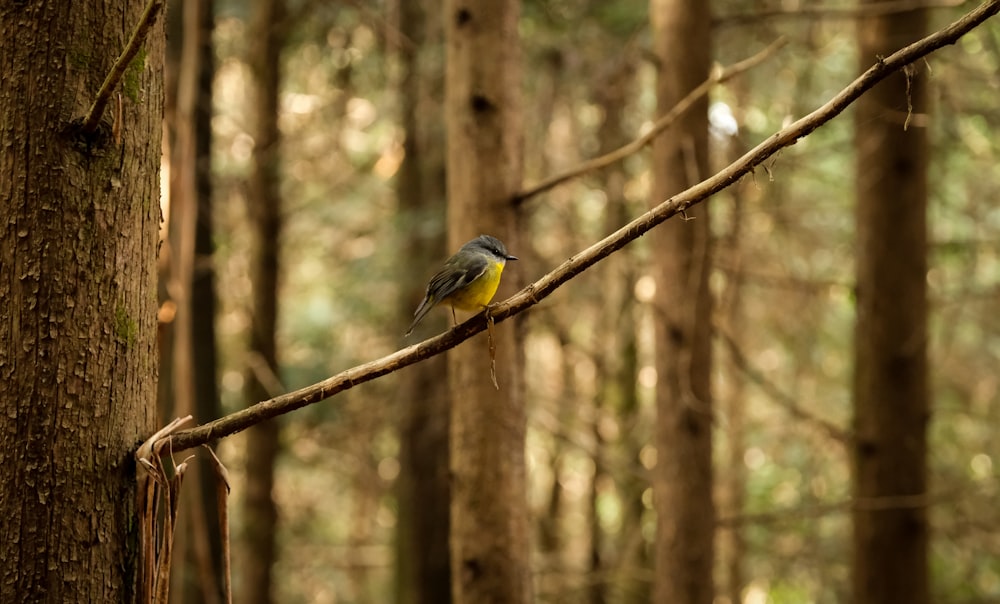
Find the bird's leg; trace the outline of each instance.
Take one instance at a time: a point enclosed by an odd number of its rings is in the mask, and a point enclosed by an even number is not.
[[[457,320],[454,307],[452,305],[451,309],[451,313],[453,318],[453,327],[457,326]]]

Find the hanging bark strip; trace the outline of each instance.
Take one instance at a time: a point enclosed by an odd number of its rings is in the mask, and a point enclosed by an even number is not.
[[[792,145],[841,113],[867,91],[893,73],[945,46],[953,44],[964,35],[1000,12],[1000,0],[988,0],[952,24],[880,60],[822,106],[772,135],[724,169],[711,177],[663,202],[608,236],[572,257],[556,268],[508,299],[494,306],[491,315],[498,323],[535,305],[565,283],[666,220],[703,201],[748,175],[781,149]],[[262,402],[203,425],[171,435],[173,451],[181,451],[245,430],[253,425],[317,402],[450,349],[487,328],[481,313],[449,331],[376,360],[351,368],[315,384]]]
[[[220,530],[222,550],[223,570],[223,587],[226,604],[232,604],[231,563],[230,535],[228,511],[228,497],[231,489],[227,470],[217,456],[212,448],[207,445],[203,445],[210,455],[211,464],[217,478],[216,483],[217,507],[219,515],[218,519]]]
[[[137,601],[141,604],[165,604],[169,603],[170,570],[172,562],[174,532],[178,515],[180,491],[188,463],[193,456],[187,456],[180,464],[173,461],[166,467],[163,461],[164,455],[172,455],[170,435],[192,420],[192,415],[175,419],[143,443],[135,454],[138,470],[138,484],[137,505],[140,527],[138,595]],[[217,495],[219,502],[219,519],[222,536],[224,563],[224,585],[227,604],[232,604],[231,587],[230,556],[227,502],[229,489],[228,472],[210,447],[202,445],[208,450],[217,479]]]
[[[487,308],[486,315],[490,360],[492,382],[495,388],[499,391],[499,387],[496,375],[496,344],[494,338],[494,319]]]
[[[170,442],[165,438],[192,419],[191,415],[181,418],[177,418],[152,436],[141,445],[135,455],[138,467],[138,504],[140,528],[140,553],[139,602],[155,604],[166,603],[169,596],[169,569],[171,561],[174,527],[177,515],[177,499],[183,475],[187,467],[186,461],[179,464],[173,464],[172,475],[168,474],[162,463],[161,453],[164,445]],[[162,526],[158,525],[158,520],[162,515]]]

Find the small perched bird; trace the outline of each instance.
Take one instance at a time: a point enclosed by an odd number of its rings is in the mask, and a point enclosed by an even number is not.
[[[432,308],[438,304],[444,303],[452,307],[453,322],[455,320],[454,309],[470,311],[481,310],[487,307],[497,291],[503,270],[507,261],[518,259],[514,256],[509,255],[503,243],[496,238],[488,235],[481,235],[462,246],[459,251],[447,260],[439,272],[432,277],[427,287],[425,296],[414,314],[415,318],[405,335],[409,335],[417,325]]]

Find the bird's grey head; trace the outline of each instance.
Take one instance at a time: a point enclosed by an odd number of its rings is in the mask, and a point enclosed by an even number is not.
[[[489,235],[481,235],[464,245],[463,248],[470,248],[489,253],[504,261],[511,260],[517,260],[518,258],[509,254],[504,244],[498,239]]]

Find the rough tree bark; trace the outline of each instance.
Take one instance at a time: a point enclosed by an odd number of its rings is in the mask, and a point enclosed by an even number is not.
[[[682,604],[710,604],[713,600],[713,564],[714,512],[712,489],[711,317],[712,301],[707,282],[711,263],[708,206],[704,204],[687,213],[690,220],[671,220],[652,232],[657,278],[655,314],[657,350],[656,425],[657,461],[653,476],[657,524],[653,597],[654,602]],[[658,67],[657,101],[660,114],[666,112],[710,75],[710,3],[678,0],[651,0],[650,9]],[[658,137],[653,145],[653,204],[658,203],[709,176],[707,98],[702,96],[666,135]]]
[[[858,101],[855,118],[857,210],[857,314],[855,332],[854,421],[854,495],[853,585],[855,602],[862,604],[901,602],[920,604],[928,602],[928,519],[925,505],[880,505],[878,497],[925,496],[927,489],[927,426],[930,410],[927,376],[927,139],[926,64],[916,63],[903,72],[893,74]],[[860,21],[858,29],[859,64],[863,68],[923,35],[928,24],[924,9]]]
[[[162,21],[155,24],[113,95],[95,135],[80,137],[71,122],[84,115],[143,13],[146,1],[91,0],[73,3],[27,1],[0,6],[0,54],[5,64],[0,84],[0,404],[0,459],[7,474],[0,483],[0,602],[130,602],[135,595],[137,527],[135,523],[135,465],[132,455],[138,442],[155,429],[156,371],[156,254],[159,220],[159,177],[163,89],[162,72],[164,41]]]
[[[252,301],[248,366],[245,377],[244,395],[248,405],[274,397],[278,367],[276,344],[279,238],[281,229],[280,170],[278,117],[280,81],[280,55],[284,42],[285,0],[256,0],[253,8],[249,62],[252,75],[251,93],[255,110],[253,129],[254,146],[247,198],[253,236],[251,265]],[[254,426],[247,433],[247,480],[244,506],[245,564],[242,575],[241,601],[253,604],[267,604],[274,601],[273,568],[277,556],[276,533],[279,512],[273,497],[274,467],[280,446],[279,421],[269,421]]]
[[[451,445],[452,494],[451,533],[453,599],[460,604],[518,603],[530,601],[529,540],[524,457],[526,422],[522,372],[521,319],[516,318],[495,327],[498,391],[491,382],[487,335],[481,334],[448,354],[450,391],[452,400]],[[521,183],[520,51],[517,30],[519,7],[518,0],[446,0],[444,17],[447,52],[446,91],[448,224],[450,251],[483,232],[502,239],[512,254],[519,254],[517,212],[511,202]],[[518,288],[519,267],[511,265],[506,272],[497,299],[502,299]]]
[[[400,334],[410,322],[415,305],[423,297],[428,275],[412,267],[431,267],[448,256],[445,233],[445,194],[443,106],[443,80],[444,50],[440,0],[399,2],[399,29],[412,43],[399,47],[403,68],[399,89],[403,125],[405,129],[404,158],[397,180],[397,193],[403,219],[401,255],[411,267],[399,274],[404,286],[400,311]],[[446,358],[442,354],[401,374],[400,474],[396,484],[400,510],[397,526],[397,579],[396,600],[397,604],[448,604],[451,600],[451,573],[448,547],[450,494],[448,437],[450,410]],[[444,330],[445,312],[427,318],[418,334]]]

